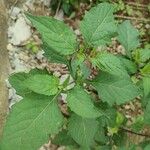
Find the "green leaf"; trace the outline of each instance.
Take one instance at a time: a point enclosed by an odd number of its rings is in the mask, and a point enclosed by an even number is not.
[[[139,63],[142,62],[143,63],[150,59],[150,49],[149,48],[146,48],[142,49],[137,49],[133,54],[135,61]]]
[[[145,149],[143,150],[149,150],[150,148],[150,144],[149,144],[143,148]]]
[[[98,67],[101,70],[105,72],[107,72],[114,75],[123,76],[128,76],[127,71],[126,72],[124,65],[123,67],[122,63],[118,57],[110,53],[106,52],[100,52],[95,56],[97,57],[91,58],[91,60],[93,65]]]
[[[62,22],[51,17],[41,16],[33,16],[29,14],[26,14],[27,18],[30,20],[33,25],[39,32],[42,36],[43,41],[54,50],[58,53],[64,55],[73,54],[75,51],[77,47],[76,37],[74,33],[67,25]]]
[[[127,20],[125,21],[121,24],[118,27],[118,38],[117,38],[120,43],[122,44],[125,49],[128,56],[131,56],[131,51],[132,51],[138,47],[139,45],[139,40],[138,38],[139,34],[137,30],[131,25],[130,21]]]
[[[94,87],[95,87],[98,92],[99,97],[103,100],[102,101],[106,102],[110,105],[113,105],[114,103],[119,104],[119,105],[129,101],[133,99],[137,96],[139,95],[138,88],[134,85],[130,79],[131,78],[128,78],[116,76],[111,75],[107,73],[102,73],[92,82],[91,82]]]
[[[49,46],[45,43],[42,45],[42,48],[44,51],[45,52],[44,55],[50,62],[55,63],[61,63],[62,65],[62,63],[67,65],[68,63],[68,61],[66,57],[62,55],[61,55],[57,52],[54,50]]]
[[[137,72],[137,65],[132,61],[128,59],[123,57],[119,57],[120,60],[123,64],[129,74],[133,74]]]
[[[10,84],[14,87],[12,88],[15,88],[17,94],[21,96],[25,96],[26,94],[30,93],[30,91],[23,83],[29,76],[29,74],[22,72],[18,73],[17,73],[10,76],[9,79]]]
[[[144,112],[144,123],[148,125],[150,125],[150,114],[149,116],[150,112],[150,98],[149,96],[149,101],[146,107],[146,110]]]
[[[109,142],[109,138],[105,135],[105,131],[103,127],[101,126],[100,126],[97,133],[96,133],[95,137],[95,141],[100,143],[103,144],[107,144],[105,143]]]
[[[141,62],[145,62],[150,59],[150,49],[146,48],[145,49],[141,49],[140,52],[140,60]]]
[[[139,143],[139,146],[144,150],[145,150],[144,147],[145,149],[148,145],[148,147],[150,146],[149,142],[150,144],[150,140],[144,140],[143,142]],[[148,150],[150,149],[146,149]]]
[[[89,68],[85,62],[84,62],[80,64],[80,68],[82,72],[83,76],[84,79],[88,78],[90,76],[91,72],[90,68]]]
[[[74,78],[76,78],[77,74],[79,71],[81,64],[83,64],[85,59],[85,56],[81,54],[82,55],[78,55],[73,59],[71,61],[71,67],[72,73]],[[82,75],[82,72],[81,73]]]
[[[63,146],[73,145],[77,146],[76,142],[74,141],[70,135],[69,135],[67,130],[62,130],[62,131],[58,133],[52,141],[53,144],[58,145],[65,145]]]
[[[94,140],[94,137],[96,133],[98,130],[98,122],[94,119],[83,118],[78,116],[74,114],[73,114],[70,119],[69,121],[68,130],[69,128],[69,133],[76,142],[80,145],[84,147],[84,146],[88,147],[92,145]]]
[[[94,105],[89,94],[86,92],[85,92],[83,88],[79,86],[74,87],[71,91],[69,91],[67,98],[67,103],[71,110],[77,114],[82,117],[91,118],[95,118],[101,116],[101,113],[100,112]]]
[[[142,130],[144,126],[144,117],[142,115],[137,117],[133,120],[133,125],[132,123],[131,128],[134,132],[138,132]]]
[[[2,138],[0,150],[9,150],[11,149],[14,150],[36,150],[45,143],[48,142],[49,138],[50,135],[55,134],[58,132],[63,123],[63,117],[57,105],[56,101],[57,95],[52,97],[41,95],[34,94],[32,93],[33,94],[27,96],[13,107],[11,112],[7,119],[7,121],[4,129],[4,133]]]
[[[143,75],[150,76],[150,62],[148,63],[140,70],[142,74]]]
[[[114,127],[116,124],[117,112],[115,108],[111,107],[106,103],[104,103],[100,102],[99,104],[99,108],[103,113],[104,115],[99,117],[98,120],[101,126],[106,127],[104,126]]]
[[[25,84],[27,88],[39,94],[42,94],[50,96],[50,95],[54,95],[58,92],[58,88],[59,82],[58,78],[54,77],[55,76],[45,75],[34,75],[30,77],[26,80],[25,80],[23,84]]]
[[[113,135],[112,140],[113,140],[115,146],[116,145],[118,148],[117,150],[119,150],[119,146],[123,146],[126,145],[126,142],[129,140],[127,139],[127,134],[124,131],[121,130],[118,130],[117,134],[115,134]],[[126,149],[123,150],[129,150],[127,147],[127,146],[126,146]],[[130,150],[131,150],[131,149]]]
[[[99,146],[95,147],[95,150],[112,150],[112,147],[109,145],[102,145],[104,146]]]
[[[146,97],[150,95],[150,77],[143,77],[143,83],[144,93],[144,97]]]
[[[119,112],[117,112],[116,123],[115,127],[116,125],[116,127],[120,127],[123,123],[125,119],[125,118],[123,114]]]
[[[38,74],[47,74],[49,73],[45,70],[42,70],[34,69],[32,70],[28,73],[21,72],[14,74],[13,74],[9,77],[9,81],[10,83],[13,87],[14,88],[15,88],[17,94],[21,96],[25,96],[27,94],[31,92],[32,91],[28,89],[23,83],[25,80],[33,75]]]
[[[82,33],[84,38],[87,43],[91,46],[97,47],[101,45],[104,45],[111,42],[111,39],[116,31],[116,27],[114,19],[113,14],[114,9],[112,5],[107,3],[104,3],[100,4],[95,7],[91,8],[91,10],[87,12],[86,13],[83,20],[80,25],[81,33]]]

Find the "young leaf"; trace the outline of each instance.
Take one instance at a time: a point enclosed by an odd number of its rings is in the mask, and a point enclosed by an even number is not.
[[[33,16],[29,14],[26,14],[27,18],[30,20],[33,25],[39,32],[42,36],[43,41],[54,50],[58,53],[64,55],[73,54],[77,47],[76,37],[73,31],[66,25],[62,22],[51,17],[41,16]]]
[[[143,49],[141,49],[139,50],[140,56],[140,60],[141,62],[145,62],[150,59],[150,47],[149,49],[147,48]]]
[[[113,14],[114,9],[112,5],[107,3],[103,3],[98,5],[97,6],[92,8],[89,12],[86,12],[86,13],[83,20],[80,25],[81,33],[82,33],[85,40],[90,46],[98,47],[98,46],[107,44],[108,43],[112,40],[111,39],[116,31],[116,27],[114,19]]]
[[[82,117],[91,118],[95,118],[100,116],[101,114],[99,110],[98,112],[98,110],[94,105],[89,94],[85,92],[83,88],[79,86],[74,87],[71,91],[69,91],[67,98],[67,103],[71,110],[77,114]]]
[[[35,94],[31,93],[33,94],[26,96],[26,98],[22,100],[14,106],[9,116],[8,117],[5,128],[4,127],[4,132],[0,146],[0,150],[11,150],[9,149],[18,150],[36,150],[41,147],[44,143],[48,142],[49,138],[50,135],[58,132],[63,123],[63,117],[57,105],[56,100],[57,95],[52,97],[40,95]]]
[[[105,72],[107,72],[114,75],[123,76],[128,76],[127,71],[126,72],[124,65],[123,67],[122,63],[118,57],[110,53],[106,52],[99,52],[96,57],[92,58],[91,59],[93,65],[98,67],[101,70]]]
[[[84,147],[84,146],[89,147],[93,144],[94,138],[95,135],[98,130],[98,122],[94,119],[89,119],[80,117],[74,114],[73,114],[70,119],[69,121],[68,130],[69,128],[69,133],[76,142],[80,145]]]
[[[150,76],[150,62],[148,63],[140,70],[142,74],[143,75]]]
[[[134,55],[133,56],[135,60],[137,63],[141,63],[142,62],[143,63],[150,59],[150,49],[149,48],[145,48],[143,49],[138,49],[133,53]]]
[[[58,92],[58,88],[59,82],[58,78],[54,77],[55,76],[45,75],[34,75],[28,78],[28,79],[24,81],[24,83],[28,89],[29,89],[39,94],[42,94],[50,96],[50,95],[54,95]]]
[[[120,43],[122,44],[126,51],[126,53],[130,58],[131,54],[131,50],[132,51],[138,47],[139,45],[139,40],[138,38],[139,34],[137,30],[131,25],[130,21],[126,20],[128,21],[125,21],[121,24],[118,26],[118,38],[117,38]]]
[[[132,82],[130,79],[130,78],[119,76],[114,76],[107,73],[101,73],[96,79],[92,81],[92,85],[95,87],[98,92],[99,97],[103,100],[102,101],[106,102],[110,105],[113,105],[115,103],[119,104],[119,105],[129,101],[130,100],[134,99],[135,97],[139,95],[138,89],[137,88]]]

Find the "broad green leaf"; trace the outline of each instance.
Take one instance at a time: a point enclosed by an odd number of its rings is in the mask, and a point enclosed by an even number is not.
[[[139,95],[138,88],[134,85],[130,79],[130,78],[119,76],[114,76],[107,73],[101,73],[92,83],[92,84],[96,89],[98,92],[99,97],[103,100],[102,101],[106,102],[110,105],[113,105],[114,103],[119,104],[119,105],[129,101],[133,99],[137,96]]]
[[[94,119],[83,118],[78,116],[74,114],[70,118],[68,127],[69,133],[76,142],[80,145],[84,147],[84,146],[88,147],[92,145],[94,140],[94,137],[96,133],[98,130],[98,122]]]
[[[33,75],[23,82],[23,85],[24,83],[26,87],[32,91],[37,92],[35,93],[41,94],[48,95],[48,96],[56,94],[58,92],[58,88],[59,82],[58,78],[54,77],[55,76],[45,75]]]
[[[49,46],[47,44],[43,44],[42,47],[42,48],[44,51],[45,52],[44,55],[50,62],[55,63],[61,63],[62,65],[62,63],[67,65],[68,63],[68,61],[66,57],[60,54],[54,50]]]
[[[150,98],[149,96],[149,101],[146,106],[146,110],[144,112],[144,123],[148,125],[150,125]]]
[[[52,97],[41,95],[37,95],[32,93],[32,94],[27,96],[22,100],[15,105],[14,106],[7,119],[6,126],[5,124],[4,132],[0,146],[0,150],[11,150],[9,149],[16,150],[36,150],[41,147],[44,143],[48,142],[49,138],[49,136],[58,133],[59,130],[63,123],[63,117],[56,102],[56,98],[57,96]]]
[[[137,72],[137,65],[132,61],[128,59],[123,57],[119,57],[120,60],[123,64],[129,74],[133,74]]]
[[[41,35],[44,42],[49,46],[58,53],[64,55],[73,54],[75,51],[77,47],[76,37],[74,33],[67,25],[62,22],[51,17],[41,16],[33,16],[29,14],[26,14],[27,18],[30,20],[34,27],[38,30]]]
[[[99,52],[96,57],[92,58],[91,59],[93,65],[98,67],[101,70],[105,72],[107,72],[114,75],[123,76],[128,76],[127,71],[125,69],[124,65],[122,65],[122,63],[118,57],[110,53],[106,52]]]
[[[113,14],[114,9],[112,5],[107,3],[103,3],[101,4],[100,4],[95,7],[91,8],[91,10],[87,12],[86,13],[83,20],[81,22],[80,27],[81,33],[82,33],[84,38],[87,43],[91,46],[97,47],[101,45],[104,45],[111,42],[111,39],[116,31],[116,27],[114,19]]]
[[[94,105],[89,94],[86,92],[85,92],[83,88],[79,86],[74,87],[71,91],[69,91],[67,98],[67,103],[71,110],[77,114],[82,117],[91,118],[95,118],[100,116],[101,114],[100,112]]]
[[[138,47],[139,45],[139,40],[138,38],[139,34],[137,30],[131,25],[130,21],[127,20],[125,21],[121,24],[118,27],[118,38],[117,38],[120,43],[122,44],[126,51],[126,54],[129,56],[131,56],[131,51],[132,51]]]
[[[25,96],[27,94],[31,92],[32,91],[28,89],[23,83],[25,80],[33,75],[40,74],[47,74],[49,73],[45,70],[42,70],[34,69],[32,70],[28,73],[21,72],[14,74],[13,74],[9,77],[9,81],[10,83],[13,87],[14,88],[15,88],[17,94],[21,96]]]
[[[58,145],[65,145],[63,146],[73,145],[77,146],[77,144],[68,133],[68,131],[66,130],[62,130],[62,131],[58,133],[52,141],[53,144]]]

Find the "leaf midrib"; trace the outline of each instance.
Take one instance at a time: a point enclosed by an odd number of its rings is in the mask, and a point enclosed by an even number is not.
[[[93,34],[92,34],[90,39],[89,40],[91,43],[91,40],[101,25],[103,24],[111,10],[112,10],[112,8],[110,9],[109,10],[106,14],[103,20],[102,21],[97,27]]]
[[[25,130],[20,138],[20,141],[22,141],[22,137],[23,139],[25,132],[26,134],[27,129],[29,129],[33,124],[41,115],[47,108],[53,101],[54,103],[54,101],[61,92],[60,90],[53,98],[46,106],[39,114],[33,121],[26,129],[23,130]]]

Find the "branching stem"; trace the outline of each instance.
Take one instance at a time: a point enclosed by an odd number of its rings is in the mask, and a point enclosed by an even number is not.
[[[138,133],[126,128],[122,127],[120,127],[120,130],[133,134],[140,136],[141,136],[145,137],[150,138],[150,135],[142,133]]]

